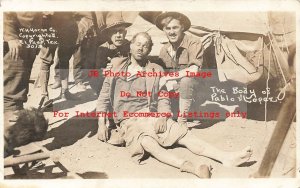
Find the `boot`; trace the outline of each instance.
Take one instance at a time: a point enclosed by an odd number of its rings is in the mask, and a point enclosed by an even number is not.
[[[70,93],[68,89],[63,89],[62,88],[61,93],[59,98],[65,100],[80,100],[80,98],[79,98],[75,95],[71,93]]]
[[[57,81],[57,80],[52,84],[51,89],[56,89],[61,87],[61,85],[60,81]]]
[[[49,96],[47,95],[42,95],[42,98],[39,105],[39,108],[43,110],[41,111],[47,111],[51,110],[51,109],[53,106],[53,99],[49,99]]]
[[[183,115],[184,112],[189,112],[190,108],[192,104],[192,99],[184,99],[180,98],[179,103],[179,110],[182,115]],[[187,126],[187,118],[185,117],[178,117],[178,118],[177,122],[181,125],[183,125]]]
[[[86,89],[86,87],[81,81],[75,84],[77,89],[77,90],[81,91],[85,91]]]
[[[69,70],[67,69],[60,69],[60,73],[61,87],[61,91],[60,98],[64,100],[80,100],[80,98],[79,98],[73,94],[69,92],[68,87],[68,82]]]
[[[55,72],[54,77],[55,82],[53,83],[51,87],[52,89],[56,89],[61,87],[60,73],[60,69],[58,69],[55,65],[54,74]]]
[[[195,168],[195,166],[192,162],[188,161],[186,161],[181,165],[180,170],[182,172],[186,172],[191,173],[199,177],[200,178],[211,178],[211,168],[206,165],[202,164],[204,165],[196,166]]]

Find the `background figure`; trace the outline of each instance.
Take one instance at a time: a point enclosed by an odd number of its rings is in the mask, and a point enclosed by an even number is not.
[[[102,30],[101,34],[106,42],[97,48],[95,63],[95,67],[99,73],[99,77],[90,77],[90,84],[93,89],[99,94],[102,87],[102,84],[104,80],[104,76],[102,74],[103,69],[110,69],[111,67],[110,60],[115,57],[128,57],[129,50],[129,46],[130,42],[125,39],[127,33],[126,28],[132,25],[131,23],[125,22],[123,18],[122,12],[108,12],[106,16],[106,28]]]
[[[104,18],[105,12],[75,12],[74,15],[78,25],[78,35],[76,43],[75,51],[73,55],[73,74],[76,87],[80,90],[85,90],[86,88],[83,83],[87,80],[88,73],[88,69],[91,69],[88,60],[88,56],[93,54],[92,46],[93,46],[101,40],[98,36],[99,30],[104,27]],[[59,74],[59,67],[58,63],[55,63],[55,83],[50,87],[54,89],[61,87],[61,84]]]
[[[4,157],[10,155],[14,148],[35,141],[42,139],[47,132],[48,124],[42,112],[35,109],[27,110],[23,109],[23,104],[27,101],[27,97],[29,86],[29,81],[33,63],[38,52],[39,48],[31,48],[25,44],[25,40],[21,40],[19,37],[23,29],[41,29],[43,24],[43,17],[41,12],[8,12],[3,14],[4,16],[4,56],[3,61],[4,93]]]
[[[23,103],[27,102],[27,97],[29,86],[29,80],[33,63],[38,52],[38,48],[28,48],[21,42],[19,37],[20,29],[25,28],[42,28],[42,12],[8,12],[4,14],[4,49],[3,68],[4,90],[4,111],[11,110],[18,110],[23,109]]]
[[[68,91],[69,62],[70,59],[75,50],[75,46],[78,35],[78,27],[74,17],[74,13],[70,12],[54,12],[53,15],[48,15],[48,20],[50,24],[49,25],[53,27],[57,32],[58,40],[58,45],[49,45],[42,48],[39,55],[41,59],[40,77],[41,89],[42,96],[46,96],[47,99],[49,99],[48,92],[48,86],[50,71],[50,67],[53,63],[56,48],[57,52],[60,79],[61,87],[61,91],[60,98],[67,100],[75,100],[79,99]]]

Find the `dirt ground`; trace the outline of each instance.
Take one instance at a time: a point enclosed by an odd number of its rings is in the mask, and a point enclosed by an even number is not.
[[[97,139],[97,120],[92,118],[78,118],[74,117],[76,111],[86,111],[90,112],[95,109],[97,96],[91,88],[87,85],[87,91],[81,91],[73,87],[72,74],[70,76],[70,92],[74,93],[82,99],[77,102],[56,100],[52,111],[69,112],[69,117],[54,117],[54,112],[45,112],[45,116],[49,119],[49,128],[45,139],[37,144],[45,147],[50,151],[52,158],[58,159],[62,168],[57,167],[53,168],[53,162],[49,159],[43,162],[45,167],[32,170],[29,171],[26,176],[19,176],[13,175],[12,171],[9,167],[4,170],[7,179],[32,178],[45,179],[52,178],[63,177],[62,169],[75,173],[84,178],[102,179],[111,178],[116,178],[120,179],[127,178],[196,178],[196,176],[186,173],[182,173],[177,169],[159,162],[151,157],[146,159],[140,166],[132,161],[128,152],[125,147],[116,147],[102,142]],[[237,151],[249,145],[253,148],[253,154],[249,161],[240,167],[227,168],[222,166],[219,162],[200,156],[194,154],[182,147],[170,148],[168,151],[196,163],[211,165],[213,169],[212,172],[212,178],[246,178],[257,170],[260,164],[269,140],[276,123],[276,121],[271,121],[267,122],[248,119],[236,118],[231,118],[215,123],[204,123],[200,126],[190,130],[198,137],[218,147],[227,151]],[[281,151],[272,173],[272,177],[292,177],[295,170],[295,129],[292,128]],[[34,88],[34,84],[31,82],[28,102],[26,103],[26,107],[32,106],[37,107],[40,93],[39,88]],[[39,64],[35,62],[32,74],[31,80],[35,80],[37,76]],[[60,89],[52,90],[49,86],[50,97],[55,98],[59,96]],[[47,170],[47,167],[52,165],[51,170]],[[50,79],[50,85],[54,82]]]

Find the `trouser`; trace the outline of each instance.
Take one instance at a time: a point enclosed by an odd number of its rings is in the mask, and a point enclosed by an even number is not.
[[[69,61],[74,51],[74,46],[67,46],[61,45],[57,47],[53,47],[42,48],[40,52],[39,56],[41,59],[41,68],[40,66],[41,74],[40,76],[41,80],[41,86],[42,94],[47,95],[48,95],[47,85],[48,85],[50,71],[50,67],[53,63],[54,58],[56,49],[57,48],[57,55],[58,59],[56,67],[58,67],[59,68],[55,70],[60,72],[59,73],[59,79],[62,84],[62,88],[67,89],[68,87],[69,66]]]
[[[87,45],[86,50],[87,48],[86,59],[86,64],[87,74],[88,76],[90,70],[94,70],[98,71],[99,75],[95,77],[91,76],[88,77],[88,81],[91,87],[91,88],[95,90],[97,94],[99,94],[102,87],[103,81],[104,81],[104,77],[102,73],[102,69],[96,65],[96,58],[98,46],[102,43],[99,39],[95,38],[93,38],[89,40],[86,45]]]
[[[73,73],[75,84],[80,83],[78,82],[83,82],[85,79],[87,74],[86,74],[84,65],[85,59],[85,52],[84,45],[83,47],[81,43],[75,50],[74,54],[73,55]]]
[[[24,47],[20,49],[20,54],[17,60],[12,59],[9,54],[8,49],[4,49],[3,68],[4,90],[4,111],[11,110],[18,110],[23,109],[23,103],[27,102],[27,97],[29,86],[29,82],[32,66],[36,56],[38,49],[26,48]]]
[[[192,77],[184,77],[178,81],[174,86],[175,91],[179,91],[179,98],[171,98],[171,109],[173,113],[174,114],[178,115],[179,105],[180,99],[192,100],[192,105],[189,107],[191,112],[193,111],[197,111],[199,106],[203,103],[204,103],[207,98],[205,89],[207,89],[206,83],[202,80]]]
[[[82,82],[87,79],[86,78],[88,73],[86,69],[85,68],[86,54],[84,46],[83,47],[80,43],[75,49],[73,55],[73,73],[75,84]],[[54,78],[56,82],[60,82],[60,71],[59,62],[58,57],[56,61],[54,61],[55,71],[54,69],[55,73]]]

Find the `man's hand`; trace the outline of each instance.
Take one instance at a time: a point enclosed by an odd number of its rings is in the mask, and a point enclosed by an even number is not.
[[[177,82],[176,80],[169,80],[171,81],[167,81],[166,85],[167,91],[175,90],[174,89],[174,85],[178,83]]]
[[[161,77],[159,83],[159,90],[167,83],[168,79],[165,77]]]
[[[98,139],[102,141],[107,142],[108,138],[108,127],[107,127],[105,122],[105,118],[101,117],[100,117],[98,121]]]
[[[111,58],[109,57],[107,57],[107,61],[108,61],[106,68],[108,70],[110,70],[111,69],[113,65],[112,66]]]
[[[154,129],[155,127],[155,132],[158,133],[162,133],[166,131],[167,129],[167,119],[165,118],[158,118],[158,119],[155,124]]]
[[[20,47],[22,46],[19,40],[17,39],[12,40],[8,41],[9,50],[9,54],[12,59],[17,60],[18,60],[18,58],[20,54]]]

